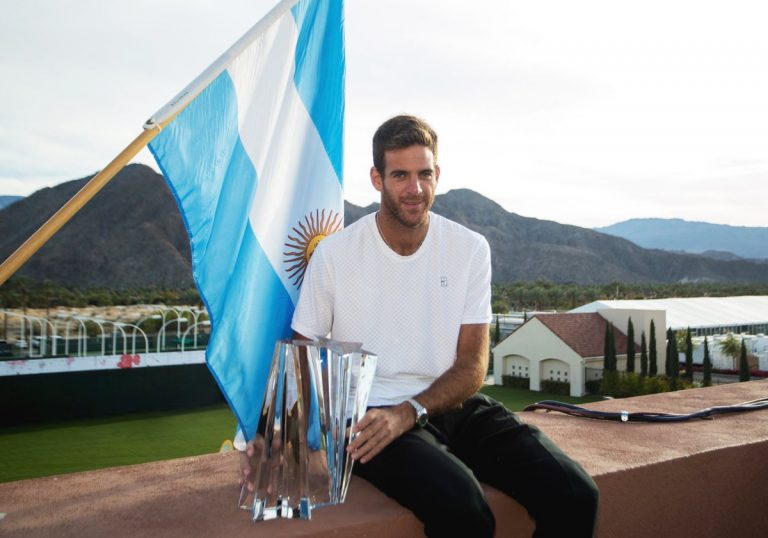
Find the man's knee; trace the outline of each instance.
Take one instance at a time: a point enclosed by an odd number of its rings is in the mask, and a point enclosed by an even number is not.
[[[567,526],[569,535],[576,537],[593,537],[597,518],[599,499],[599,491],[593,479],[578,465],[570,475],[568,481],[571,487],[562,487],[553,495],[551,507],[557,512],[558,516],[551,519],[549,514],[541,514],[537,521],[538,536],[562,536],[565,529],[562,525],[564,521],[568,522]]]
[[[425,535],[430,536],[458,536],[493,537],[495,529],[495,519],[482,491],[470,491],[465,490],[454,494],[446,492],[442,495],[436,496],[436,504],[428,517],[416,516],[421,517],[425,525]]]
[[[574,506],[578,507],[579,511],[584,514],[585,518],[591,520],[593,529],[596,520],[599,501],[599,491],[597,486],[591,476],[584,472],[581,482],[577,488],[574,488],[574,496],[573,500]]]

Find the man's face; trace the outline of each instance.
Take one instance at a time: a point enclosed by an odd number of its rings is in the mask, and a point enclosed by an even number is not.
[[[371,180],[374,186],[381,194],[381,202],[382,210],[406,227],[415,228],[428,223],[428,212],[433,203],[440,170],[434,161],[434,154],[425,146],[415,145],[407,148],[386,151],[384,158],[384,170],[381,174],[374,166],[371,170]]]

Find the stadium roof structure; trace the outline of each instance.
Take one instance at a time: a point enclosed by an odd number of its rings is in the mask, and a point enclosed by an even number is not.
[[[739,297],[716,297],[676,298],[637,300],[603,300],[590,303],[569,311],[574,313],[595,312],[606,309],[666,310],[666,324],[673,329],[723,327],[764,325],[768,324],[768,296],[741,296]]]

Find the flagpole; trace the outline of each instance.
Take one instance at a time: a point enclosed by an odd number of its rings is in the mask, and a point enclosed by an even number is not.
[[[13,253],[0,266],[0,286],[9,278],[83,207],[89,201],[142,149],[159,133],[160,129],[145,129],[119,154],[102,170],[97,174],[54,214]]]

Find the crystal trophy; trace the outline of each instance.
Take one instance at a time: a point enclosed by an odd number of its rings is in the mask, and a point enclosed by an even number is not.
[[[251,512],[254,521],[278,518],[295,518],[310,519],[313,508],[344,503],[353,463],[345,448],[352,439],[352,427],[365,412],[378,357],[361,349],[361,344],[323,339],[314,341],[296,340],[281,340],[276,343],[258,426],[254,440],[254,453],[251,459],[252,474],[250,484],[243,484],[239,501],[240,507]]]

